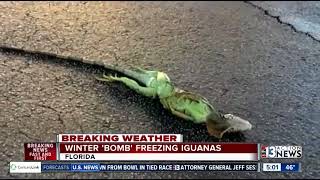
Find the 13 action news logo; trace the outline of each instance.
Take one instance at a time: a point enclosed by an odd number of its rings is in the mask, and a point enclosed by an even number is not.
[[[261,158],[301,158],[302,156],[302,147],[300,146],[261,146]]]

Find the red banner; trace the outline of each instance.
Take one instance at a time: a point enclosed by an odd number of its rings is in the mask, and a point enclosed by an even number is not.
[[[257,144],[240,144],[242,143],[235,144],[213,143],[90,143],[84,144],[86,143],[60,143],[60,153],[258,153],[258,148]]]
[[[46,161],[57,160],[56,143],[24,143],[25,159],[25,160],[42,161]]]

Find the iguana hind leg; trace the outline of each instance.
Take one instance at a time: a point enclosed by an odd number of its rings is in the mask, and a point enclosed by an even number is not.
[[[119,77],[121,78],[117,78],[117,80],[123,83],[131,89],[132,89],[141,94],[148,97],[156,97],[157,94],[156,89],[149,87],[144,87],[139,85],[135,80],[127,78],[128,77]]]
[[[212,120],[207,120],[206,123],[208,132],[211,136],[215,136],[217,138],[221,139],[225,133],[229,131],[229,130],[233,128],[226,122],[222,120],[216,120],[218,121]]]
[[[193,118],[192,117],[180,112],[173,109],[171,109],[172,114],[173,114],[181,118],[186,120],[193,121]]]
[[[131,89],[132,89],[141,94],[148,97],[156,97],[157,94],[155,89],[150,87],[144,87],[139,85],[135,80],[125,77],[120,77],[109,75],[103,75],[103,77],[102,78],[98,78],[98,80],[110,82],[114,82],[116,81],[120,82],[124,84]]]

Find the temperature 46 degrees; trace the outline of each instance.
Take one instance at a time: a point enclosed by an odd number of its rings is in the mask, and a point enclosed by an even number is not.
[[[281,163],[281,172],[299,172],[300,170],[300,163]]]

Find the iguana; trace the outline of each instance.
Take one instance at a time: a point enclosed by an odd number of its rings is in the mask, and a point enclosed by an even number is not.
[[[249,122],[237,116],[230,114],[222,114],[214,108],[206,98],[200,95],[175,87],[166,73],[160,71],[150,70],[146,70],[138,67],[134,67],[130,69],[125,69],[115,66],[111,69],[123,73],[126,76],[119,77],[115,75],[104,75],[101,77],[96,77],[99,81],[116,82],[121,82],[138,93],[151,98],[158,98],[165,109],[169,110],[173,114],[183,119],[191,121],[197,124],[206,124],[208,132],[211,135],[221,139],[226,132],[233,132],[250,130],[252,126]]]
[[[115,75],[107,75],[103,74],[102,77],[96,77],[96,80],[110,82],[121,82],[138,93],[151,98],[158,98],[165,109],[169,110],[174,115],[197,124],[205,124],[210,135],[221,139],[226,132],[234,132],[250,130],[252,126],[249,121],[247,121],[237,116],[230,114],[222,114],[204,97],[194,93],[180,89],[173,84],[167,74],[161,71],[147,70],[138,67],[126,68],[122,68],[117,65],[108,65],[104,64],[100,61],[88,61],[81,58],[72,57],[68,57],[50,53],[36,51],[32,51],[10,47],[4,46],[0,46],[0,49],[7,51],[23,52],[30,54],[41,55],[68,60],[77,61],[98,65],[110,70],[123,74],[124,76],[119,77]]]

